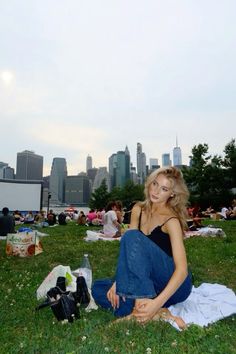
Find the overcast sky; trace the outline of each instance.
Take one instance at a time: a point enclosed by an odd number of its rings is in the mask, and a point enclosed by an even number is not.
[[[44,157],[44,175],[49,175],[53,157],[66,157],[69,175],[86,170],[86,156],[92,155],[94,167],[107,166],[109,156],[128,146],[133,164],[136,165],[136,145],[140,141],[149,163],[149,158],[158,158],[160,164],[162,153],[172,153],[178,135],[178,143],[182,151],[183,163],[188,163],[192,147],[200,143],[207,143],[211,154],[222,154],[225,146],[236,134],[236,0],[231,0],[13,0],[0,0],[0,155],[0,160],[16,168],[16,153],[28,149]]]

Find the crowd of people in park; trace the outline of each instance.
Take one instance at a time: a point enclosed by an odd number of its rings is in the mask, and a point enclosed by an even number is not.
[[[117,200],[118,201],[109,201],[105,207],[97,210],[95,209],[91,209],[86,213],[82,210],[78,211],[77,209],[66,210],[58,214],[57,214],[51,209],[47,212],[43,210],[36,212],[29,211],[23,214],[23,213],[17,210],[10,212],[8,207],[4,207],[0,216],[0,236],[4,236],[8,233],[12,233],[15,229],[15,225],[26,225],[38,227],[43,227],[59,225],[67,225],[68,222],[72,221],[76,222],[77,225],[90,227],[93,226],[101,226],[100,232],[104,234],[107,237],[120,237],[130,223],[132,209],[136,202],[131,203],[128,209],[124,208],[121,201]],[[228,206],[222,205],[220,209],[217,212],[211,205],[203,211],[200,206],[196,205],[187,207],[187,224],[189,230],[193,231],[203,227],[202,221],[207,218],[211,218],[213,220],[236,220],[236,199],[232,199],[232,205]]]
[[[83,210],[79,211],[73,207],[57,214],[51,208],[47,213],[44,209],[37,212],[30,211],[23,213],[17,210],[10,212],[8,208],[4,207],[0,216],[0,236],[5,236],[9,233],[15,233],[15,225],[25,225],[31,227],[44,227],[60,225],[66,225],[73,220],[77,225],[88,226],[101,226],[104,230],[104,234],[113,237],[112,230],[115,229],[114,234],[118,231],[120,236],[120,230],[123,220],[124,213],[122,204],[119,200],[115,202],[109,202],[107,206],[99,210],[91,209],[86,214]],[[117,225],[113,226],[113,221]]]

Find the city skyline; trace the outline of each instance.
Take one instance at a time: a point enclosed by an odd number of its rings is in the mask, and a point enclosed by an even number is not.
[[[108,157],[113,153],[128,146],[132,162],[136,167],[136,143],[140,141],[147,158],[158,158],[160,165],[163,152],[172,155],[176,134],[182,151],[182,164],[188,164],[191,151],[194,145],[208,143],[210,154],[223,154],[224,147],[235,137],[236,125],[236,66],[236,24],[235,20],[236,2],[232,0],[183,1],[168,0],[164,2],[137,0],[115,0],[111,2],[107,0],[84,2],[73,0],[67,3],[55,0],[38,2],[14,0],[0,4],[1,55],[0,60],[0,72],[1,160],[16,169],[16,152],[31,150],[44,157],[44,175],[49,175],[53,157],[66,158],[68,171],[70,175],[86,170],[85,160],[88,154],[92,156],[94,166],[107,166]]]
[[[149,166],[152,159],[157,160],[159,165],[161,166],[163,165],[162,158],[163,160],[163,155],[167,154],[174,157],[174,151],[176,147],[176,146],[172,148],[172,153],[162,153],[160,161],[158,158],[146,156],[146,155],[145,151],[143,151],[141,142],[137,142],[136,147],[136,154],[133,159],[130,156],[130,164],[134,167],[135,167],[137,173],[139,173],[137,166],[138,160],[138,156],[139,154],[137,148],[139,145],[141,148],[141,152],[145,157],[145,163],[143,167],[145,170],[145,166]],[[68,175],[76,175],[80,173],[87,173],[88,171],[88,167],[90,168],[89,169],[105,167],[109,170],[109,160],[112,155],[117,154],[117,152],[113,152],[107,159],[107,163],[105,165],[101,166],[97,166],[93,164],[93,158],[94,157],[89,154],[88,153],[84,162],[84,168],[83,170],[79,170],[75,173],[70,173],[70,171],[68,171]],[[43,172],[43,177],[50,176],[52,170],[54,165],[55,160],[65,160],[66,165],[68,165],[68,162],[66,158],[61,156],[56,156],[58,157],[53,156],[55,157],[52,157],[52,162],[50,166],[48,172],[49,170],[48,174]],[[37,152],[29,150],[25,150],[21,152],[16,152],[16,167],[17,165],[17,160],[18,156],[26,153],[35,156],[33,155],[38,156]],[[16,175],[17,170],[14,166],[10,166],[9,162],[5,161],[0,161],[3,163],[14,169]],[[129,149],[127,145],[124,149],[121,148],[117,151],[124,152]],[[178,148],[181,152],[181,147],[178,146]],[[45,171],[44,165],[43,167],[43,171]],[[173,159],[170,159],[171,162],[173,162]],[[189,166],[189,163],[185,164]],[[43,155],[42,158],[44,158]],[[145,180],[145,175],[144,178]]]
[[[163,157],[165,160],[165,156],[169,155],[169,160],[171,165],[178,165],[175,160],[176,147],[181,155],[181,164],[189,166],[190,162],[190,158],[191,152],[189,154],[187,159],[183,162],[183,154],[181,146],[177,143],[177,136],[176,138],[176,143],[169,152],[162,152],[159,158],[152,156],[148,156],[143,148],[143,144],[139,142],[136,142],[134,156],[130,156],[130,162],[137,172],[137,144],[140,144],[142,146],[143,154],[146,155],[146,165],[149,166],[150,160],[154,159],[158,161],[158,166],[164,166],[166,165],[165,161],[163,164]],[[86,154],[84,161],[80,162],[80,166],[85,166],[81,169],[76,171],[76,166],[74,170],[70,170],[68,167],[70,164],[70,160],[68,164],[68,160],[65,156],[52,156],[51,160],[51,164],[45,166],[43,162],[43,177],[49,176],[52,168],[54,159],[64,159],[66,160],[68,175],[76,175],[80,173],[87,173],[88,160],[89,158],[89,164],[93,163],[92,164],[92,168],[96,168],[105,167],[109,170],[109,159],[112,154],[118,153],[114,151],[107,157],[107,162],[102,165],[95,165],[93,156],[89,153]],[[17,165],[17,155],[26,152],[26,151],[31,152],[37,155],[41,155],[40,153],[27,149],[22,151],[18,151],[15,153],[16,159],[15,165],[11,165],[8,161],[4,161],[4,158],[1,162],[7,164],[9,168],[13,168],[16,175]],[[123,149],[122,147],[118,148],[118,151],[125,151],[125,148],[130,146],[126,145]],[[221,153],[219,153],[222,157],[223,153],[223,148]],[[211,152],[212,156],[218,154]],[[44,156],[41,157],[45,160]],[[209,153],[210,155],[210,148]]]

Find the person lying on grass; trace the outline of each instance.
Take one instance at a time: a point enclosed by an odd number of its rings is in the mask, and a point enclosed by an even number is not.
[[[114,280],[110,279],[95,280],[92,289],[92,294],[96,303],[104,308],[112,309],[117,317],[133,318],[139,322],[144,323],[160,317],[163,310],[171,305],[184,301],[190,295],[192,287],[191,275],[188,271],[186,255],[183,240],[183,235],[186,224],[186,206],[189,193],[180,170],[174,167],[156,169],[148,178],[145,184],[145,201],[136,203],[132,210],[130,226],[121,239],[117,268]]]

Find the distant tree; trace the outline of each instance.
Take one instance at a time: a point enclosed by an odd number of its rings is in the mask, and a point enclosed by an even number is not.
[[[206,190],[205,169],[211,156],[206,154],[208,154],[208,144],[200,144],[192,148],[192,156],[190,156],[191,160],[191,168],[183,168],[183,172],[185,180],[188,186],[190,193],[190,200],[191,204],[199,204],[201,197]]]
[[[123,206],[127,208],[135,201],[140,201],[144,200],[144,185],[134,184],[134,182],[130,180],[128,181],[127,181],[122,191],[121,199],[123,203]]]
[[[125,184],[123,188],[118,186],[113,188],[110,194],[110,198],[113,200],[118,200],[122,201],[123,206],[127,208],[129,207],[132,202],[145,199],[144,198],[144,192],[143,194],[144,186],[142,185],[134,184],[134,182],[130,180],[128,180]]]
[[[236,188],[236,148],[235,139],[232,139],[225,147],[224,151],[225,155],[223,162],[224,167],[226,168],[226,181],[227,183],[229,188]]]
[[[217,209],[223,202],[228,204],[232,197],[229,189],[225,183],[226,175],[226,170],[222,166],[222,158],[216,155],[212,157],[208,154],[208,144],[200,144],[193,147],[191,159],[192,163],[191,167],[183,169],[184,177],[189,189],[190,193],[190,203],[193,205],[199,205],[203,209],[211,205]]]
[[[122,188],[120,186],[117,186],[113,187],[113,188],[110,193],[110,199],[113,200],[121,200],[122,202]]]
[[[98,209],[103,208],[105,207],[110,199],[110,193],[108,192],[107,185],[105,179],[103,179],[103,180],[99,188],[98,188],[93,192],[89,202],[89,207],[94,209]]]

